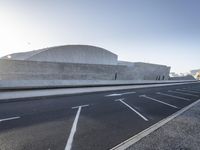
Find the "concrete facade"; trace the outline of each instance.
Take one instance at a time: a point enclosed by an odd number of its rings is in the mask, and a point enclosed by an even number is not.
[[[169,72],[169,68],[164,66],[151,65],[153,66],[148,68],[148,64],[146,65],[142,63],[135,64],[135,66],[115,65],[108,65],[86,64],[64,63],[41,62],[33,61],[11,60],[0,60],[0,79],[3,80],[60,80],[116,80],[156,80],[160,76],[165,76],[164,80],[168,80]]]
[[[137,62],[136,63],[120,61],[117,60],[117,55],[110,52],[104,49],[92,46],[82,45],[69,45],[67,46],[63,46],[55,47],[34,51],[23,53],[17,53],[5,56],[0,61],[0,80],[168,80],[169,77],[170,67],[162,65],[152,64]]]

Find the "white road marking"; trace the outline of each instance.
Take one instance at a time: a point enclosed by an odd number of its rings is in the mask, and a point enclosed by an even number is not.
[[[128,94],[135,94],[137,92],[126,92],[122,93],[115,93],[107,95],[104,96],[106,97],[119,96],[125,95]]]
[[[189,101],[191,100],[183,97],[181,97],[172,95],[159,92],[155,93],[161,95],[162,95],[170,97],[184,100]]]
[[[173,119],[177,117],[194,106],[199,103],[200,103],[200,99],[196,101],[188,106],[187,106],[175,113],[171,115],[166,118],[163,119],[155,124],[154,124],[148,128],[142,131],[135,135],[124,141],[112,148],[109,150],[124,150],[128,148],[132,145],[134,144],[151,133],[155,131]]]
[[[168,90],[168,92],[180,94],[185,95],[197,97],[198,97],[200,96],[192,94],[180,92]]]
[[[88,103],[87,105],[83,105],[72,107],[72,109],[75,109],[81,107],[81,108],[86,107],[90,106],[89,105]]]
[[[148,119],[141,114],[136,110],[129,105],[123,101],[125,99],[118,99],[114,101],[119,101],[125,105],[126,106],[133,111],[143,119],[146,121],[148,121]]]
[[[199,94],[200,92],[189,90],[177,89],[176,90],[181,91],[185,92],[183,91],[187,92]]]
[[[65,150],[71,150],[72,145],[74,136],[76,131],[78,121],[82,107],[86,107],[90,105],[84,105],[80,106],[72,107],[72,109],[78,108],[78,110],[76,114],[76,116],[73,123],[70,133],[67,143],[65,147]]]
[[[163,104],[177,109],[178,107],[168,103],[158,100],[154,98],[152,98],[148,96],[144,95],[140,95],[139,97],[141,97],[155,101]]]
[[[18,116],[16,117],[12,117],[8,118],[0,119],[0,122],[12,120],[21,118]]]

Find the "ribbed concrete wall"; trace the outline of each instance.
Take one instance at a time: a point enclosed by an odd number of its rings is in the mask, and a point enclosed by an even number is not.
[[[112,65],[100,65],[88,64],[82,65],[84,64],[62,63],[56,63],[44,62],[30,61],[10,60],[0,60],[0,79],[21,79],[28,80],[28,79],[32,80],[37,79],[45,80],[62,79],[60,80],[67,79],[73,79],[92,80],[97,79],[112,80],[117,69],[115,65],[111,66]]]
[[[142,74],[144,80],[168,80],[169,78],[170,67],[165,66],[161,65],[158,65],[145,63],[138,62],[140,63],[134,63],[134,64],[133,68],[134,67],[136,71],[137,72],[141,73],[141,76]]]
[[[117,74],[117,80],[155,80],[159,75],[161,81],[161,76],[165,76],[164,80],[168,79],[169,68],[165,66],[153,65],[149,65],[141,63],[133,66],[117,65],[106,65],[88,64],[84,64],[62,63],[40,62],[34,61],[9,60],[0,60],[0,79],[3,80],[17,80],[15,79],[22,80],[114,80]]]

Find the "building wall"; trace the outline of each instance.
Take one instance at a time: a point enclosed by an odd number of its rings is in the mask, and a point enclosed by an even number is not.
[[[169,79],[170,67],[164,66],[165,65],[160,65],[152,64],[144,63],[138,62],[140,63],[134,63],[134,67],[136,71],[136,72],[140,72],[143,77],[144,80],[167,80]]]
[[[64,63],[41,62],[37,61],[5,60],[1,59],[0,62],[0,79],[3,80],[115,80],[116,77],[118,81],[119,80],[156,80],[157,76],[165,76],[164,80],[167,80],[169,76],[169,72],[170,68],[165,66],[142,64],[144,63],[135,64],[134,66],[118,65],[109,65],[87,64]]]
[[[134,74],[134,78],[144,80],[168,80],[169,78],[170,67],[163,65],[152,64],[139,62],[132,62],[122,61],[118,61],[118,65],[125,65],[129,67],[129,72],[130,74]]]

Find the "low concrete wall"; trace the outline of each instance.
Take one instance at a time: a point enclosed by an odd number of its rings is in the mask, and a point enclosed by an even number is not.
[[[164,80],[168,80],[169,68],[161,65],[155,65],[140,63],[132,66],[120,65],[106,65],[88,64],[84,64],[62,63],[43,62],[33,61],[11,60],[6,60],[0,59],[0,80],[115,80],[115,76],[117,80],[156,80],[159,75],[161,80],[164,75]]]
[[[148,80],[144,81],[138,80],[122,80],[114,81],[102,80],[0,80],[0,90],[13,89],[18,89],[16,90],[23,89],[38,89],[55,88],[59,88],[78,87],[89,87],[108,86],[113,86],[132,85],[139,85],[158,84],[179,83],[188,82],[196,82],[198,81],[190,80],[186,80],[162,81],[158,81]]]

